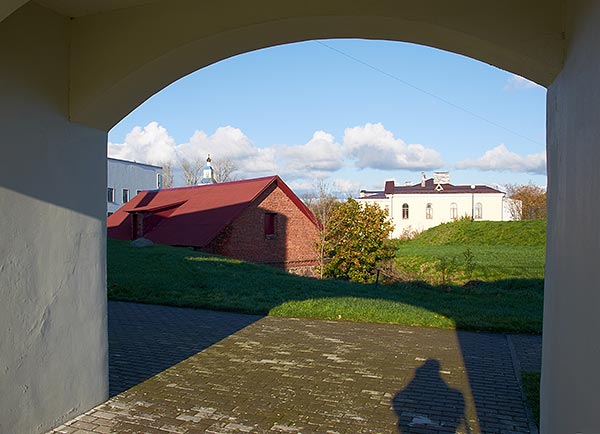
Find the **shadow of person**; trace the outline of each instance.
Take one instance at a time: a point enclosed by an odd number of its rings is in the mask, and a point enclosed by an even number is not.
[[[471,433],[465,417],[465,400],[461,392],[448,386],[440,374],[440,361],[429,359],[416,369],[414,377],[406,387],[397,393],[392,400],[392,406],[398,417],[398,430],[400,434],[405,434],[413,432],[424,432],[424,430],[441,431],[449,433]]]

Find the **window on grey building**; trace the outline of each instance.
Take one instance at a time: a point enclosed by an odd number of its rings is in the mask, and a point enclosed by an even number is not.
[[[156,188],[158,189],[162,189],[162,174],[158,173],[156,179]]]
[[[107,198],[108,202],[113,203],[115,202],[114,188],[108,187],[107,192]]]
[[[122,199],[123,203],[127,203],[128,202],[130,198],[129,189],[123,189],[122,192]]]
[[[141,193],[143,190],[136,190],[136,195]]]
[[[406,203],[405,202],[402,206],[402,218],[404,219],[408,219],[409,217],[409,205]]]
[[[433,204],[429,203],[426,206],[426,219],[431,219],[433,218],[432,205]]]

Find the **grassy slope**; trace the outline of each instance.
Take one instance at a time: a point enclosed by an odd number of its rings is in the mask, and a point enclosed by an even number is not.
[[[188,249],[157,245],[149,248],[133,248],[127,242],[108,240],[108,294],[110,299],[283,316],[334,319],[371,322],[382,322],[447,328],[540,333],[541,326],[543,285],[538,281],[517,280],[503,282],[503,285],[484,283],[470,290],[457,286],[438,287],[418,282],[377,287],[340,281],[312,279],[291,275],[279,270],[226,258],[198,253]]]
[[[504,222],[482,221],[471,222],[467,221],[461,221],[443,224],[422,232],[409,243],[420,245],[467,245],[471,244],[493,246],[545,246],[546,220],[524,220],[522,221],[508,221]]]
[[[435,268],[435,263],[441,258],[456,258],[458,269],[454,280],[461,282],[467,279],[464,272],[464,253],[467,248],[474,254],[475,270],[470,278],[488,281],[495,281],[507,279],[543,279],[545,259],[545,220],[532,220],[528,221],[500,222],[477,222],[463,221],[445,224],[429,229],[410,241],[399,243],[397,247],[396,263],[408,276],[434,282],[441,278]]]

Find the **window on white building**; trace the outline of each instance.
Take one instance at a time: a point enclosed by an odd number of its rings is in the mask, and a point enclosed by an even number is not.
[[[475,204],[475,208],[474,212],[475,212],[474,218],[477,219],[482,219],[482,203],[479,202]]]
[[[409,205],[406,203],[405,202],[402,206],[402,218],[404,219],[408,219],[409,217]]]
[[[156,185],[157,189],[162,189],[162,174],[158,173],[157,176]]]
[[[108,202],[113,203],[115,202],[114,188],[108,187],[107,192],[107,198]]]
[[[128,202],[130,198],[130,194],[129,189],[123,189],[122,192],[122,199],[123,203],[127,203]]]
[[[450,216],[452,220],[458,219],[458,215],[457,204],[455,203],[451,203],[450,208]]]
[[[433,217],[432,204],[430,203],[428,203],[426,207],[426,219],[432,219]]]

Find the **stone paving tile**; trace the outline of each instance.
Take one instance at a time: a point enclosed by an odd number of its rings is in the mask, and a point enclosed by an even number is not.
[[[542,336],[538,335],[508,335],[514,346],[520,365],[521,371],[532,372],[541,372],[541,360]]]
[[[114,396],[193,355],[261,318],[259,316],[172,307],[121,302],[108,302],[109,331],[109,395]]]
[[[110,400],[54,432],[131,433],[329,433],[349,434],[372,433],[529,433],[529,422],[512,364],[507,338],[501,335],[403,327],[393,325],[367,324],[268,317],[260,319],[249,317],[246,322],[250,325]],[[209,316],[213,312],[165,308],[185,311],[185,315]],[[175,312],[167,319],[156,319],[156,325],[177,321]],[[118,307],[126,312],[128,302]],[[194,334],[194,330],[184,330],[183,334]],[[152,335],[153,331],[147,328],[144,333]],[[135,313],[128,318],[135,323]],[[77,423],[85,425],[73,430]]]

